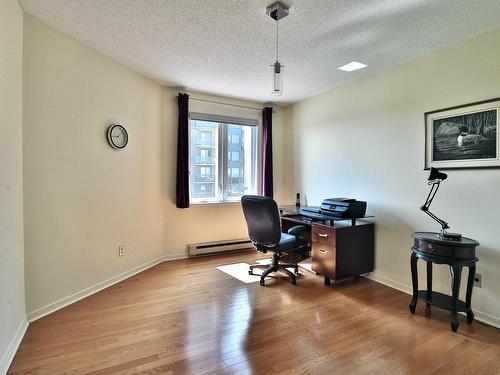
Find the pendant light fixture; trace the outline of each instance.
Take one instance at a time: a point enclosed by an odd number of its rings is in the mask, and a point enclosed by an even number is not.
[[[281,96],[283,93],[283,65],[279,61],[279,32],[278,21],[285,17],[289,14],[289,9],[280,2],[277,2],[267,8],[266,12],[270,17],[276,21],[276,62],[272,65],[273,69],[273,90],[271,94],[274,96]]]

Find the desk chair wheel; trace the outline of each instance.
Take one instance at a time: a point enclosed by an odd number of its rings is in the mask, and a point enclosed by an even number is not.
[[[296,278],[294,277],[292,278],[291,279],[291,283],[292,285],[296,285]]]
[[[252,270],[249,270],[248,273],[250,275],[254,275]]]
[[[299,273],[298,267],[296,267],[294,271],[295,275],[298,275]]]
[[[261,286],[265,286],[265,280],[264,279],[260,279],[260,284]]]

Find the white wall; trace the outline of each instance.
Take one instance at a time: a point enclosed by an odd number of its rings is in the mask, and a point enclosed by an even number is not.
[[[24,186],[25,250],[27,309],[29,313],[47,305],[163,255],[163,219],[162,204],[165,200],[163,179],[165,174],[163,166],[162,111],[163,90],[161,86],[24,14],[24,108]],[[123,151],[116,151],[108,146],[105,134],[107,126],[114,122],[122,124],[129,133],[129,144]],[[125,245],[126,255],[118,258],[118,245]]]
[[[158,257],[169,259],[187,256],[186,244],[247,237],[247,231],[240,205],[193,206],[188,209],[176,209],[175,194],[177,135],[177,104],[173,98],[177,91],[165,88],[25,14],[24,109],[24,142],[25,226],[27,311],[34,317],[64,304],[66,298]],[[275,127],[274,147],[276,196],[280,196],[283,174],[279,164],[283,162],[283,123],[279,108],[274,117]],[[113,150],[106,144],[105,133],[107,125],[114,121],[123,124],[129,132],[130,142],[122,152]],[[196,97],[249,106],[263,106],[260,104],[199,93],[190,93]],[[120,259],[116,252],[119,245],[125,245],[127,255]],[[214,105],[214,111],[225,110],[229,107]]]
[[[376,216],[376,265],[375,278],[409,291],[411,283],[409,260],[412,232],[424,230],[438,230],[439,226],[418,210],[428,191],[426,180],[428,172],[423,171],[424,133],[424,112],[500,96],[500,29],[492,33],[475,38],[328,92],[295,105],[290,110],[292,133],[287,155],[288,181],[295,190],[305,193],[310,204],[319,204],[323,198],[334,196],[354,197],[368,202],[368,211]],[[478,271],[483,274],[483,287],[474,289],[473,306],[481,319],[500,326],[500,239],[497,233],[500,208],[500,170],[470,170],[449,171],[448,180],[444,182],[432,207],[436,214],[448,220],[453,230],[480,241]],[[450,279],[447,267],[441,266],[435,278],[436,289],[449,291]],[[349,74],[335,71],[331,74]]]
[[[11,359],[13,352],[16,348],[16,336],[21,337],[24,332],[26,319],[25,310],[24,282],[23,217],[22,148],[22,56],[23,34],[23,14],[16,0],[2,0],[0,4],[0,374],[4,371]]]

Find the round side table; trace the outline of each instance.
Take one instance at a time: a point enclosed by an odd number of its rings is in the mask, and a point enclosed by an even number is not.
[[[413,296],[409,306],[411,313],[415,313],[416,304],[419,299],[426,302],[427,307],[434,306],[451,311],[451,331],[456,332],[459,326],[457,312],[466,312],[468,325],[474,321],[474,314],[471,308],[471,303],[475,272],[475,265],[478,259],[475,255],[475,250],[479,243],[472,239],[463,237],[459,240],[453,240],[443,239],[439,237],[439,233],[427,232],[417,232],[412,235],[414,238],[414,246],[412,247],[411,262],[411,267],[413,290]],[[451,296],[441,293],[432,291],[432,263],[450,265],[453,271],[453,284]],[[418,290],[418,283],[417,262],[419,258],[427,262],[427,290]],[[458,299],[459,293],[462,269],[464,266],[469,268],[466,296],[465,302]]]

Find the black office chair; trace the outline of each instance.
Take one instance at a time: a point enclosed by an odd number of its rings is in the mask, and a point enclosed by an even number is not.
[[[272,272],[281,271],[290,277],[292,285],[296,285],[296,274],[298,274],[298,264],[279,263],[279,257],[281,252],[304,249],[310,245],[308,239],[300,235],[306,232],[306,227],[301,225],[292,227],[287,233],[281,233],[280,220],[277,203],[272,199],[264,196],[244,195],[241,200],[244,214],[247,224],[249,236],[258,251],[266,253],[268,251],[274,252],[271,265],[254,264],[250,266],[249,274],[253,276],[253,268],[264,269],[260,281],[261,286],[265,286],[265,277]],[[294,273],[290,272],[287,268],[294,268]]]

